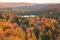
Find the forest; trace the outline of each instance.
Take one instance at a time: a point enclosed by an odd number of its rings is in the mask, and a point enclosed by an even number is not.
[[[0,40],[60,40],[60,13],[59,9],[57,10],[55,10],[55,7],[54,9],[50,9],[46,10],[42,9],[44,10],[36,10],[38,11],[34,10],[26,10],[28,9],[24,10],[5,10],[1,9],[0,12]],[[37,15],[34,17],[22,17],[22,15]]]

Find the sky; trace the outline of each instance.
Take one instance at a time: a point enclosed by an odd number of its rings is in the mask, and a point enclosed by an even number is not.
[[[0,4],[2,2],[23,2],[34,3],[42,4],[43,3],[60,3],[60,0],[0,0]]]

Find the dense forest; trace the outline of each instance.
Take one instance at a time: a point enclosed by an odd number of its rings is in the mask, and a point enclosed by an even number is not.
[[[4,9],[0,9],[0,40],[60,40],[60,9],[56,8],[58,9],[54,8],[51,8],[47,10],[47,9],[32,10],[26,10],[28,9],[23,10],[19,9],[21,10],[12,10],[6,9],[8,10]],[[33,17],[28,17],[30,16],[26,17],[21,17],[25,15],[37,15]]]

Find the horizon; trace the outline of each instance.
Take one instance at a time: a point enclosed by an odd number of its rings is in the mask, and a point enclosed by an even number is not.
[[[22,2],[17,2],[19,3],[15,2],[17,3],[13,2],[0,2],[0,8],[2,8],[13,7],[25,6],[34,6],[38,4],[39,3],[34,3]],[[54,4],[52,5],[60,4],[60,3],[45,3],[45,5],[51,5]]]

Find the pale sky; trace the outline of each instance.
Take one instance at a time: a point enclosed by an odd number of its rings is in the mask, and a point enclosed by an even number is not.
[[[0,0],[0,2],[24,2],[35,3],[40,3],[38,4],[45,3],[60,3],[60,0]]]

